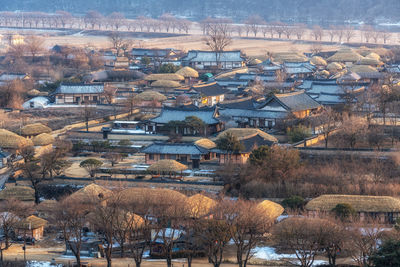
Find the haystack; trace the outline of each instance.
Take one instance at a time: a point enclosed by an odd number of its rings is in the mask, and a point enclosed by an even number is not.
[[[134,97],[135,100],[140,101],[157,101],[159,102],[164,101],[168,98],[167,97],[160,93],[155,91],[149,90],[143,91],[145,92],[140,93]]]
[[[356,52],[351,49],[344,49],[340,50],[326,60],[329,62],[356,62],[362,59],[362,56]]]
[[[224,131],[217,136],[217,138],[219,138],[228,133],[232,134],[234,136],[240,140],[247,139],[253,137],[257,135],[261,136],[263,138],[272,142],[278,142],[278,140],[273,136],[258,129],[254,128],[231,128]]]
[[[214,142],[207,138],[204,138],[200,139],[196,141],[195,140],[195,144],[201,147],[208,149],[212,149],[216,147],[216,144]]]
[[[273,220],[277,219],[284,211],[284,208],[280,205],[274,202],[267,200],[265,200],[258,204],[258,207],[262,209],[267,213],[268,217],[272,219]]]
[[[176,88],[181,86],[179,82],[171,80],[157,80],[151,83],[151,87],[169,88]]]
[[[161,160],[151,165],[147,170],[152,172],[163,173],[177,173],[187,169],[187,166],[178,162],[174,160],[166,159],[162,160]]]
[[[192,68],[187,66],[178,70],[175,74],[181,75],[182,76],[186,78],[198,78],[199,76],[198,72]]]
[[[3,129],[0,129],[0,148],[9,149],[18,149],[22,147],[27,146],[33,145],[32,141],[16,134],[7,130]]]
[[[21,134],[24,136],[33,136],[38,135],[44,133],[48,133],[52,132],[52,129],[40,123],[34,123],[24,126],[21,130]]]
[[[262,62],[262,61],[256,58],[252,59],[246,64],[250,66],[255,66],[261,64]]]
[[[67,198],[70,198],[75,200],[79,200],[82,202],[87,202],[100,201],[105,199],[111,195],[111,190],[108,189],[96,184],[92,183],[77,191],[72,194]]]
[[[35,199],[34,195],[34,191],[32,188],[24,186],[11,186],[13,187],[8,187],[1,191],[0,192],[0,200],[7,200],[14,199],[22,201],[34,201]]]
[[[47,133],[43,133],[36,136],[32,139],[34,145],[37,146],[45,146],[51,144],[55,142],[55,138],[51,135]]]
[[[144,79],[144,80],[149,81],[168,80],[169,81],[184,81],[184,76],[174,73],[166,73],[164,74],[153,74],[147,75]]]
[[[310,211],[322,211],[326,212],[330,211],[335,208],[337,204],[349,204],[358,212],[400,212],[400,200],[396,198],[387,196],[372,196],[350,195],[322,195],[308,202],[305,208]]]
[[[352,72],[357,73],[366,73],[377,72],[379,71],[375,68],[371,66],[365,65],[356,65],[352,66],[349,70]]]
[[[217,204],[215,200],[205,196],[201,194],[195,194],[187,199],[187,203],[189,210],[190,215],[193,217],[197,218],[205,216],[210,214]]]
[[[310,59],[310,63],[317,66],[327,66],[327,64],[326,60],[319,56],[314,56]]]

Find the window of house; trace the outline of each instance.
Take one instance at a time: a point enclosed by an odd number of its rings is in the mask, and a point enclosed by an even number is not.
[[[93,96],[93,101],[97,101],[98,99],[98,97],[97,96]]]
[[[59,99],[63,99],[63,95],[58,95],[57,98]]]
[[[161,161],[163,159],[165,159],[165,155],[163,154],[161,154],[160,157]]]
[[[149,160],[154,160],[154,154],[149,154]]]
[[[89,96],[84,96],[84,100],[87,101],[89,101]]]

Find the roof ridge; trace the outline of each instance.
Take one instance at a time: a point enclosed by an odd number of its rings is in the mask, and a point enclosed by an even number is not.
[[[276,97],[281,97],[292,96],[301,94],[305,92],[305,90],[301,90],[299,91],[294,91],[292,92],[279,94],[275,94]]]

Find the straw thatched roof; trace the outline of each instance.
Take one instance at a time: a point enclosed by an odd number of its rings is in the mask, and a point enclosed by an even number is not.
[[[273,56],[273,60],[280,63],[289,62],[303,62],[307,61],[307,57],[306,57],[302,54],[294,52],[283,52],[279,53],[274,53]]]
[[[43,133],[36,136],[32,139],[34,145],[37,146],[45,146],[51,144],[55,142],[55,138],[51,135],[46,133]]]
[[[336,72],[343,69],[343,66],[340,64],[336,62],[331,62],[333,63],[329,63],[326,68],[328,71],[332,72]]]
[[[262,61],[256,58],[252,59],[247,63],[247,64],[251,66],[254,66],[262,63]]]
[[[372,52],[379,55],[381,57],[385,57],[389,55],[390,55],[391,51],[390,53],[390,50],[383,47],[380,47],[372,49]]]
[[[152,100],[159,101],[164,101],[168,98],[167,97],[160,93],[155,91],[149,90],[143,91],[145,92],[140,93],[134,97],[135,100],[142,101],[154,101]]]
[[[11,187],[8,187],[1,191],[0,192],[0,200],[5,200],[14,199],[22,201],[34,201],[35,199],[34,195],[34,191],[32,188],[23,186],[15,186]]]
[[[197,218],[205,216],[209,214],[217,204],[215,200],[205,196],[201,194],[195,194],[187,199],[187,203],[189,210],[191,216]]]
[[[83,202],[90,202],[99,200],[107,198],[111,193],[111,190],[108,189],[99,185],[92,183],[77,191],[70,195],[69,198],[79,200]]]
[[[314,56],[310,59],[310,63],[314,65],[321,66],[327,66],[327,64],[326,60],[319,56]]]
[[[384,64],[378,60],[374,58],[371,58],[366,57],[362,58],[359,62],[358,60],[357,64],[362,65],[377,65]]]
[[[48,223],[48,221],[33,215],[32,215],[19,222],[17,227],[20,229],[38,229],[38,228],[46,226]]]
[[[363,58],[362,57],[362,56],[356,52],[351,49],[344,49],[340,50],[326,60],[329,62],[356,62]]]
[[[176,88],[181,86],[179,82],[171,80],[157,80],[151,83],[151,87],[155,87],[170,88]]]
[[[230,71],[227,72],[223,72],[219,74],[214,77],[215,79],[219,79],[223,78],[232,77],[236,75],[238,73],[246,73],[248,72],[248,68],[247,67],[243,67],[243,68],[234,69]]]
[[[171,197],[177,200],[182,201],[186,201],[187,197],[183,194],[177,191],[172,190],[170,189],[158,188],[154,189],[150,188],[135,187],[131,187],[121,191],[120,195],[120,199],[127,202],[134,201],[143,201],[144,198],[146,202],[147,201],[158,201],[163,198],[166,197]],[[146,204],[150,204],[148,203],[143,203]]]
[[[245,139],[251,138],[252,137],[258,135],[262,137],[266,140],[268,140],[272,142],[277,142],[278,140],[273,136],[258,129],[254,128],[231,128],[224,131],[217,136],[217,138],[219,138],[228,133],[230,133],[240,140]]]
[[[376,59],[378,61],[382,60],[381,59],[381,57],[377,54],[373,52],[370,53],[364,57],[369,58]]]
[[[148,169],[148,171],[155,172],[164,172],[166,173],[179,172],[187,169],[187,166],[178,162],[174,160],[166,159],[162,160],[161,160],[151,165]]]
[[[38,135],[42,133],[48,133],[52,132],[51,128],[48,127],[40,123],[35,123],[24,126],[21,130],[21,134],[25,136],[31,136]]]
[[[195,140],[195,144],[199,146],[207,149],[211,149],[216,147],[216,144],[214,142],[207,138],[204,138],[200,139],[196,141]]]
[[[335,208],[337,204],[348,204],[352,206],[357,212],[400,212],[400,200],[396,198],[387,196],[371,196],[349,195],[322,195],[309,201],[305,207],[307,210],[314,211],[330,211]]]
[[[185,79],[184,76],[174,73],[165,73],[161,74],[153,74],[147,75],[144,79],[147,81],[156,81],[161,80],[178,81],[182,81]]]
[[[7,130],[4,129],[0,129],[0,148],[13,149],[18,149],[22,147],[27,146],[33,145],[32,141]]]
[[[41,92],[40,91],[36,89],[31,89],[33,90],[30,90],[26,93],[30,96],[36,96],[40,95]]]
[[[319,72],[319,75],[326,76],[324,77],[329,77],[330,75],[329,71],[325,70],[323,70]]]
[[[350,68],[351,73],[352,72],[357,73],[366,73],[377,72],[379,71],[375,68],[371,66],[365,65],[355,65]]]
[[[278,218],[284,212],[284,208],[280,205],[274,202],[268,200],[264,200],[258,204],[258,207],[264,210],[271,219],[274,220]]]
[[[179,75],[180,75],[186,78],[198,78],[199,76],[198,72],[192,68],[187,66],[180,69],[175,73]]]

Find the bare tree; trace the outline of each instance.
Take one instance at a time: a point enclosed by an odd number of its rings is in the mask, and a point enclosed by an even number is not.
[[[240,267],[246,267],[249,260],[251,259],[253,250],[263,238],[264,234],[268,231],[269,227],[273,224],[273,219],[271,215],[267,213],[255,203],[249,201],[239,200],[237,201],[224,201],[221,205],[221,209],[223,209],[229,228],[230,235],[236,247],[236,253],[238,265]]]
[[[312,123],[316,129],[317,132],[322,134],[324,137],[325,144],[325,148],[329,147],[328,146],[329,139],[330,135],[336,128],[336,121],[338,120],[338,116],[336,112],[332,109],[329,107],[327,107],[319,114],[311,118],[312,122]]]
[[[245,20],[246,27],[249,27],[250,31],[254,34],[255,38],[260,30],[261,26],[265,24],[265,22],[262,17],[261,17],[258,15],[254,15],[249,17],[248,17],[246,21]]]
[[[275,226],[272,233],[274,240],[281,246],[289,249],[296,254],[297,259],[299,260],[302,267],[309,267],[313,265],[315,257],[320,249],[323,249],[323,242],[326,235],[326,220],[301,217],[294,217],[284,220]]]
[[[54,211],[53,209],[54,220],[58,227],[61,229],[66,246],[71,250],[75,257],[77,262],[77,266],[81,266],[81,247],[83,242],[84,234],[84,228],[86,224],[88,218],[88,214],[91,209],[89,205],[82,202],[76,198],[67,198],[58,202]]]
[[[389,39],[390,39],[392,35],[389,31],[383,30],[385,31],[381,31],[380,34],[380,35],[383,40],[384,44],[386,44]]]
[[[125,18],[123,14],[118,12],[113,12],[108,16],[108,20],[109,20],[113,28],[117,31],[119,30],[122,25],[124,25],[125,21]]]
[[[282,22],[278,21],[277,22],[273,22],[272,24],[275,32],[278,34],[278,38],[280,39],[284,33],[286,28],[286,24]]]
[[[307,26],[304,24],[295,24],[294,27],[294,33],[299,41],[300,40],[301,40],[306,30]]]
[[[85,103],[84,108],[82,110],[82,116],[84,120],[87,133],[89,130],[89,121],[95,118],[97,112],[95,107],[92,107]]]
[[[345,37],[347,42],[349,43],[351,39],[355,37],[355,31],[353,27],[349,26],[347,26],[346,28],[345,26],[344,35]]]
[[[204,38],[206,44],[216,55],[217,65],[220,60],[221,53],[225,50],[226,47],[232,43],[231,32],[231,22],[228,20],[217,20],[209,24],[207,28],[208,36]]]
[[[311,36],[313,37],[315,41],[321,41],[323,36],[323,32],[324,34],[322,27],[321,27],[318,25],[314,25],[311,32]]]
[[[374,31],[375,31],[373,27],[369,25],[366,25],[361,28],[363,29],[361,29],[366,43],[370,43],[369,42],[373,35]]]
[[[369,225],[356,224],[352,226],[347,240],[345,245],[346,249],[350,254],[353,260],[361,267],[367,266],[371,266],[370,257],[378,248],[380,239],[383,231],[382,226],[378,223],[374,223]]]
[[[337,30],[336,26],[332,25],[330,25],[328,30],[327,31],[328,34],[330,38],[330,42],[333,42],[335,37],[337,34]]]
[[[30,53],[32,58],[32,62],[35,62],[36,56],[41,53],[44,52],[44,46],[43,48],[44,41],[43,39],[37,36],[31,35],[30,37],[25,38],[26,51]]]

